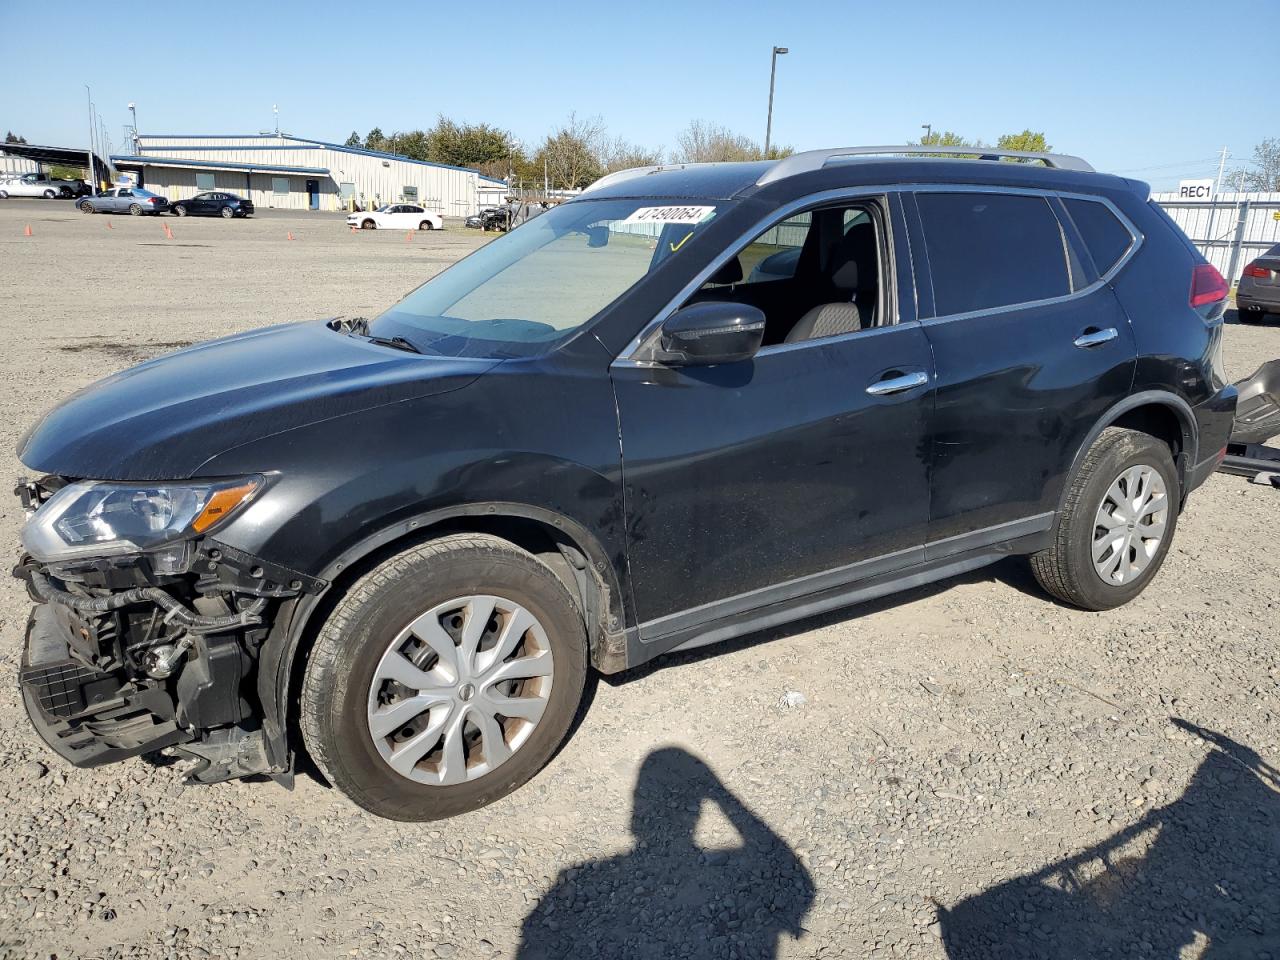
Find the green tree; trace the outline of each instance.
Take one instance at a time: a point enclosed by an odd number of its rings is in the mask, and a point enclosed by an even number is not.
[[[437,162],[467,167],[481,167],[508,160],[512,155],[511,137],[506,131],[485,123],[472,124],[460,123],[440,115],[435,125],[425,133],[427,148],[427,159]]]
[[[348,147],[358,147],[362,146],[362,141],[358,133],[353,130],[345,142],[344,145]]]
[[[27,140],[23,137],[16,135],[11,131],[7,131],[5,139],[5,143],[13,143],[26,144]]]
[[[386,151],[389,146],[389,142],[379,127],[374,127],[366,136],[364,140],[364,148],[377,151]]]
[[[997,142],[997,148],[1004,150],[1013,150],[1030,152],[1047,153],[1052,151],[1052,147],[1047,143],[1044,133],[1024,129],[1021,133],[1005,134],[1000,136]]]

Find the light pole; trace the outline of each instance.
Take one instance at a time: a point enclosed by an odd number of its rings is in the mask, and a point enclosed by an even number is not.
[[[132,122],[132,130],[134,145],[134,150],[135,154],[140,153],[140,144],[136,119],[136,104],[133,102],[128,102],[128,108],[131,114]]]
[[[90,139],[87,153],[88,165],[88,174],[91,181],[91,195],[97,196],[96,181],[96,170],[94,152],[95,139],[94,132],[94,108],[92,100],[90,86],[85,84],[86,96],[89,108]]]
[[[771,131],[775,81],[776,75],[776,63],[778,55],[786,55],[790,48],[775,46],[772,49],[770,86],[769,91],[767,124],[764,151],[765,157],[768,158],[771,144]]]
[[[278,137],[279,133],[278,105],[273,103],[273,111],[274,119],[275,133]]]
[[[927,143],[930,141],[931,133],[931,124],[926,123],[921,125],[921,128],[925,130],[925,135],[923,143]]]

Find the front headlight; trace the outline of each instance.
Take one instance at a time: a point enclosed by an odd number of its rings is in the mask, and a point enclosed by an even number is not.
[[[262,477],[251,477],[226,480],[149,484],[82,481],[64,486],[37,510],[22,530],[23,548],[35,559],[42,562],[65,561],[85,557],[117,556],[154,550],[170,542],[206,533],[251,500],[263,485]]]

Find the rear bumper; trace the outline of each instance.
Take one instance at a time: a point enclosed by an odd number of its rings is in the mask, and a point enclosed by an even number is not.
[[[1261,283],[1249,277],[1241,278],[1236,294],[1237,309],[1265,309],[1280,312],[1280,284],[1268,283]]]
[[[1238,391],[1235,385],[1227,385],[1207,400],[1193,408],[1198,430],[1197,460],[1187,467],[1184,498],[1216,471],[1222,460],[1233,428],[1238,398]]]

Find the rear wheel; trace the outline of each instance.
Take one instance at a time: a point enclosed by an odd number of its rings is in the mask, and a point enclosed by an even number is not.
[[[1175,532],[1180,498],[1180,485],[1169,445],[1148,434],[1121,428],[1107,428],[1089,450],[1070,486],[1052,546],[1031,557],[1031,567],[1040,585],[1058,599],[1087,610],[1106,610],[1123,604],[1137,596],[1155,576],[1165,558]]]
[[[450,817],[491,803],[525,783],[544,765],[564,739],[581,701],[586,671],[586,635],[577,606],[556,574],[531,554],[492,536],[459,534],[426,543],[387,560],[356,583],[328,617],[309,654],[301,689],[301,726],[308,752],[332,783],[362,807],[379,816],[410,822]]]
[[[231,219],[235,214],[234,210],[229,206],[224,206],[220,212],[223,219]]]
[[[371,219],[365,219],[361,224],[361,229],[366,230],[371,230],[376,229],[376,222]]]
[[[129,214],[133,216],[139,216],[144,212],[142,207],[138,204],[135,203],[130,205],[128,209]]]
[[[431,221],[423,221],[419,226],[419,230],[425,231],[429,231],[435,228],[434,227]]]

